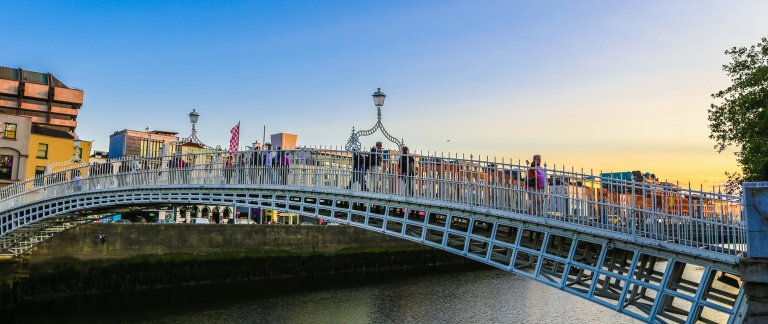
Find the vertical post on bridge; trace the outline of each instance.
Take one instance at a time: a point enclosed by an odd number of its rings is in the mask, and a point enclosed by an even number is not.
[[[739,270],[743,284],[744,295],[737,311],[743,315],[744,323],[756,323],[768,321],[768,182],[754,182],[752,183],[744,183],[744,194],[743,198],[744,206],[744,220],[746,224],[747,235],[746,250],[749,258],[739,260]]]
[[[747,231],[747,253],[750,258],[768,258],[768,182],[744,183],[744,214]]]

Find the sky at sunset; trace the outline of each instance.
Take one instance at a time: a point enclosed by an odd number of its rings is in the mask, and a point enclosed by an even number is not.
[[[230,128],[240,120],[243,145],[261,137],[264,124],[268,134],[283,131],[299,134],[300,145],[344,145],[353,125],[359,129],[373,126],[376,115],[370,95],[380,86],[388,96],[382,112],[385,125],[392,134],[404,138],[412,150],[469,153],[525,160],[540,152],[548,164],[606,171],[642,170],[656,173],[660,178],[709,186],[724,182],[723,172],[737,170],[732,152],[716,153],[708,136],[707,108],[712,101],[710,94],[728,86],[729,80],[720,67],[730,59],[723,52],[731,46],[750,46],[768,35],[768,1],[223,1],[11,1],[2,5],[6,14],[0,22],[4,45],[0,55],[0,65],[52,73],[69,86],[85,89],[85,98],[76,129],[81,138],[94,141],[94,148],[106,151],[110,134],[116,130],[154,128],[189,134],[188,114],[194,107],[200,114],[199,137],[209,145],[227,145]],[[367,146],[383,136],[363,140]]]

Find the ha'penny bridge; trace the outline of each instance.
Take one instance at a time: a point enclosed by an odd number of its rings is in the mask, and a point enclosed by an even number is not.
[[[31,253],[33,247],[66,229],[93,221],[101,214],[128,206],[143,206],[203,204],[265,208],[294,213],[377,232],[445,250],[545,284],[647,322],[741,322],[745,315],[745,282],[740,264],[760,251],[747,238],[753,234],[747,219],[751,213],[765,213],[765,202],[750,205],[751,192],[766,194],[760,184],[745,184],[747,203],[741,197],[718,192],[681,188],[664,183],[616,179],[565,168],[540,168],[546,179],[544,188],[529,185],[529,166],[503,161],[415,153],[404,159],[400,153],[376,153],[319,148],[269,152],[283,163],[263,164],[265,151],[219,152],[117,160],[95,165],[75,165],[0,189],[0,253],[13,257]],[[376,167],[357,168],[361,160]]]

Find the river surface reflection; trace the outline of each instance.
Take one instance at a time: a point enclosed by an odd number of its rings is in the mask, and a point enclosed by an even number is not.
[[[406,272],[384,274],[324,277],[219,285],[208,285],[83,296],[42,303],[27,304],[5,313],[3,322],[109,323],[132,322],[167,323],[568,323],[638,323],[634,319],[545,285],[497,269],[459,272],[419,273]]]

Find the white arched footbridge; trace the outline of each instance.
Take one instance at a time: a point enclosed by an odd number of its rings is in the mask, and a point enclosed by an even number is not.
[[[743,291],[738,268],[739,259],[746,257],[746,228],[742,219],[742,197],[646,181],[624,180],[560,168],[531,170],[527,166],[501,161],[464,159],[457,156],[409,155],[352,152],[337,150],[308,148],[291,151],[215,153],[118,160],[96,165],[79,165],[0,189],[0,254],[15,255],[26,253],[39,242],[64,229],[95,219],[92,215],[127,206],[203,204],[258,207],[286,211],[363,228],[442,249],[538,281],[647,322],[678,322],[682,323],[739,321]]]

